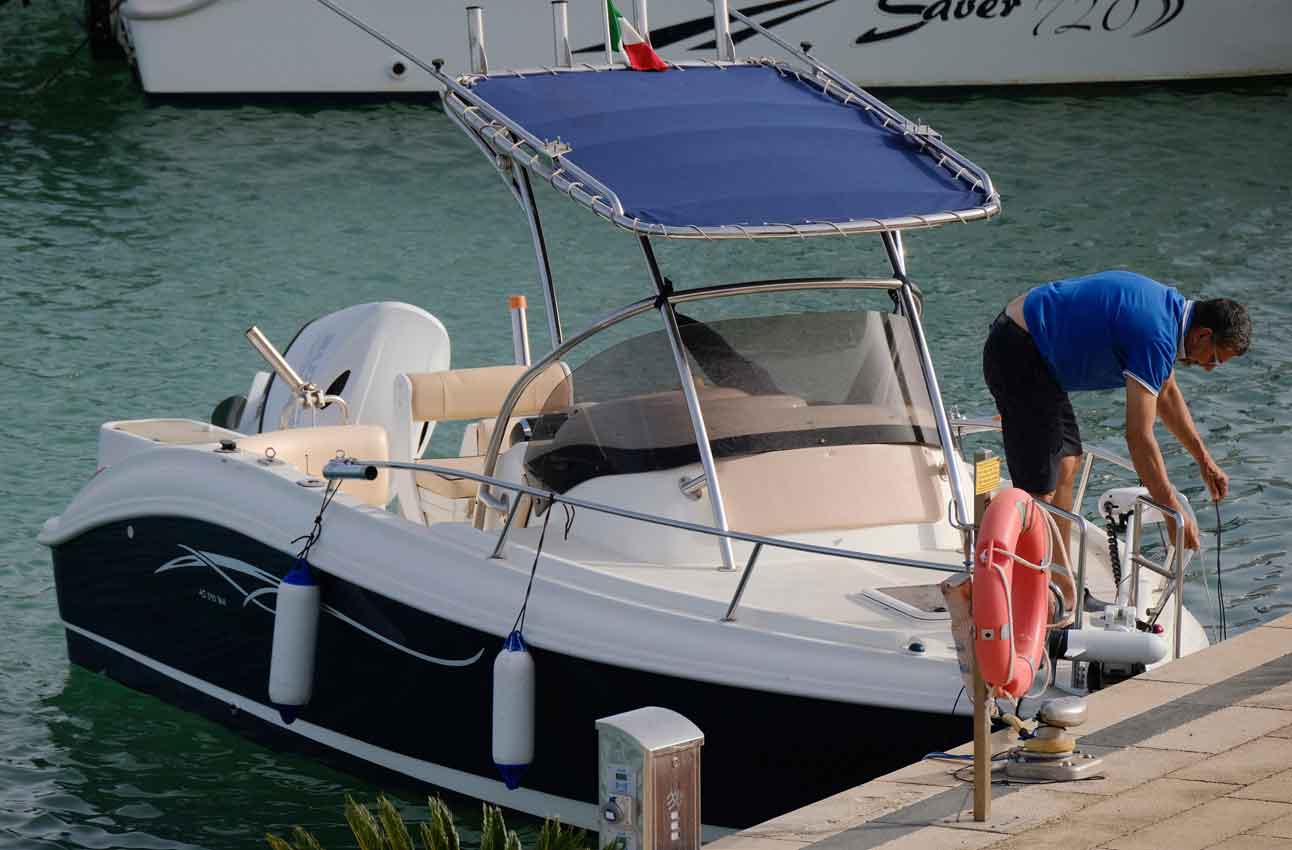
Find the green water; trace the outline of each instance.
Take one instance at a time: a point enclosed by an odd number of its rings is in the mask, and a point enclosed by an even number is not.
[[[427,105],[175,107],[146,103],[124,69],[75,57],[57,81],[34,94],[80,39],[73,0],[0,5],[0,562],[0,848],[245,848],[292,823],[310,824],[332,847],[342,847],[341,801],[345,792],[371,798],[374,787],[302,760],[270,753],[207,723],[68,665],[47,553],[33,542],[40,523],[60,510],[94,470],[96,427],[104,419],[208,415],[215,400],[244,389],[261,363],[240,335],[254,321],[280,344],[318,313],[363,301],[391,299],[417,303],[441,317],[453,336],[455,366],[479,365],[511,357],[504,294],[519,290],[538,303],[525,220],[479,154],[437,110]],[[928,121],[991,172],[1005,199],[1000,219],[908,236],[911,270],[927,292],[927,324],[946,399],[969,414],[991,409],[978,367],[982,332],[1008,297],[1039,281],[1115,266],[1128,267],[1174,283],[1190,296],[1230,296],[1250,303],[1257,332],[1251,353],[1208,376],[1187,372],[1180,379],[1202,433],[1233,480],[1224,510],[1225,587],[1231,630],[1247,628],[1292,608],[1292,583],[1285,581],[1292,488],[1284,413],[1292,404],[1288,329],[1292,155],[1292,84],[1280,82],[1183,89],[1148,86],[1118,91],[978,94],[896,99],[897,108]],[[649,291],[634,241],[545,191],[543,202],[567,328]],[[874,239],[751,245],[664,245],[660,259],[679,286],[802,272],[883,272]],[[1075,398],[1087,442],[1121,450],[1122,394],[1105,392]],[[1172,479],[1201,507],[1206,499],[1188,456],[1163,438]],[[1189,600],[1207,623],[1215,616],[1197,589]],[[530,315],[535,341],[546,338],[541,308]],[[1204,530],[1215,526],[1209,506],[1201,515]]]

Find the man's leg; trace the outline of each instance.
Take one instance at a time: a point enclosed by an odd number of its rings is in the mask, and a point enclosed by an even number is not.
[[[1068,455],[1060,458],[1058,465],[1058,481],[1054,490],[1043,494],[1033,494],[1034,497],[1067,511],[1072,512],[1076,472],[1082,460],[1080,455]],[[1068,546],[1072,546],[1071,523],[1067,518],[1055,517],[1059,533]],[[1061,551],[1054,551],[1054,560],[1068,567]],[[1077,541],[1077,545],[1081,545],[1081,541]]]

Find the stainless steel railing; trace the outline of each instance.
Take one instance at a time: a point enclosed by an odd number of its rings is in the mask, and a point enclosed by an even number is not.
[[[1138,610],[1139,600],[1139,574],[1142,567],[1167,579],[1168,583],[1149,619],[1150,626],[1155,624],[1169,601],[1174,601],[1173,660],[1180,658],[1182,643],[1183,591],[1184,573],[1184,524],[1182,512],[1168,507],[1142,494],[1135,499],[1135,519],[1130,548],[1130,559],[1132,567],[1130,579],[1131,604]],[[1169,549],[1167,563],[1163,564],[1146,557],[1141,552],[1143,537],[1143,513],[1146,505],[1174,519],[1176,528],[1174,547]]]
[[[899,557],[817,545],[731,530],[725,530],[571,497],[542,489],[485,475],[423,463],[381,460],[359,460],[351,458],[339,458],[328,462],[323,469],[323,477],[330,480],[360,479],[374,480],[379,468],[434,473],[450,479],[467,479],[481,484],[480,501],[492,509],[506,512],[506,520],[490,558],[499,558],[524,495],[555,504],[561,504],[670,528],[755,544],[722,620],[732,622],[763,545],[820,555],[951,573],[963,572],[963,567]],[[516,493],[514,497],[496,497],[488,492],[488,487],[497,487]]]

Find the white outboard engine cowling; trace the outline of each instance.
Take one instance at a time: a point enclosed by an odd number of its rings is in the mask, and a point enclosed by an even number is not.
[[[303,380],[314,384],[327,395],[340,395],[350,407],[350,424],[378,425],[390,429],[394,406],[394,385],[397,374],[446,370],[450,365],[450,339],[440,320],[419,307],[399,302],[379,302],[357,305],[315,319],[302,328],[282,353]],[[278,430],[284,406],[292,401],[292,394],[282,381],[270,373],[259,373],[253,382],[238,428],[244,435]],[[294,407],[289,413],[287,428],[342,424],[343,418],[339,404],[316,411]],[[430,433],[423,435],[423,450]]]

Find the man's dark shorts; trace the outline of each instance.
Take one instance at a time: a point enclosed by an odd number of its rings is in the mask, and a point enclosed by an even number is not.
[[[1082,448],[1078,425],[1068,396],[1057,383],[1030,336],[1002,312],[992,324],[983,350],[983,374],[1001,416],[1006,460],[1013,485],[1033,494],[1048,493],[1056,489],[1060,461],[1065,456],[1081,456]]]

